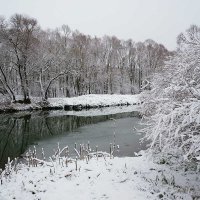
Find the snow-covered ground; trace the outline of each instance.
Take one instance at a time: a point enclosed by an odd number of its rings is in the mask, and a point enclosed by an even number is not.
[[[169,166],[160,164],[155,164],[150,158],[144,155],[139,157],[114,158],[106,157],[92,158],[87,164],[85,160],[78,160],[76,169],[75,162],[69,163],[67,168],[62,162],[54,162],[54,167],[45,165],[36,167],[21,166],[17,173],[13,172],[8,179],[3,178],[3,182],[0,186],[0,200],[7,200],[15,199],[19,200],[65,200],[63,199],[71,200],[114,199],[138,200],[163,199],[180,199],[189,200],[196,199],[191,195],[195,194],[198,200],[197,194],[200,190],[199,179],[199,173],[195,172],[186,172],[182,169],[179,169],[179,171],[171,170]]]
[[[0,200],[9,200],[13,199],[20,200],[62,200],[66,199],[71,200],[114,199],[112,200],[121,199],[130,200],[134,199],[139,200],[170,199],[177,200],[181,199],[186,200],[195,200],[200,199],[200,168],[192,171],[182,165],[176,166],[164,163],[161,158],[153,161],[152,157],[145,153],[141,156],[136,157],[114,158],[106,157],[92,158],[87,164],[86,160],[78,160],[76,169],[76,165],[74,160],[66,166],[65,163],[65,158],[59,159],[53,162],[48,161],[43,165],[39,165],[36,167],[29,167],[24,164],[17,165],[17,169],[6,175],[6,170],[0,176]],[[78,105],[89,105],[93,106],[100,105],[103,107],[107,105],[112,106],[120,104],[140,104],[138,95],[87,95],[73,98],[63,98],[49,99],[51,106]],[[118,111],[115,109],[111,111],[110,108],[105,108],[98,111],[100,115],[115,112],[128,112],[133,110],[137,110],[138,106],[130,106],[126,107],[118,107]],[[83,111],[78,112],[72,111],[53,111],[52,114],[59,115],[59,113],[73,114],[86,116],[87,115],[94,115],[93,110]]]
[[[100,94],[93,94],[89,95],[84,95],[76,97],[68,98],[49,98],[50,105],[53,106],[75,105],[80,105],[87,106],[85,105],[96,106],[101,106],[103,107],[108,105],[111,106],[116,106],[120,104],[127,104],[134,105],[139,103],[139,95],[119,95],[115,94],[111,95],[105,94],[98,95]]]

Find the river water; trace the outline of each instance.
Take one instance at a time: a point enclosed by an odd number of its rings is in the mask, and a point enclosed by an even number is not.
[[[75,143],[80,144],[86,144],[90,141],[90,145],[94,150],[97,145],[99,150],[110,152],[109,151],[109,144],[115,142],[119,147],[119,151],[115,153],[118,156],[134,156],[134,152],[137,152],[142,149],[145,149],[145,145],[140,143],[141,134],[136,131],[141,128],[139,114],[138,112],[131,112],[112,114],[93,116],[84,116],[68,115],[66,111],[59,112],[59,114],[54,111],[39,111],[35,112],[22,112],[10,114],[0,114],[0,168],[3,168],[9,156],[12,159],[21,155],[29,149],[32,149],[35,145],[39,156],[41,152],[42,147],[47,158],[53,154],[59,142],[60,149],[68,145],[72,155],[74,154],[73,148]]]

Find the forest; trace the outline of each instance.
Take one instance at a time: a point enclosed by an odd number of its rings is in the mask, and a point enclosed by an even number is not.
[[[51,97],[69,97],[87,94],[111,94],[115,93],[122,94],[136,94],[150,87],[149,81],[154,73],[162,70],[162,66],[169,55],[173,55],[174,52],[170,52],[162,45],[150,39],[143,42],[135,42],[132,40],[121,40],[114,36],[105,36],[101,38],[91,36],[83,34],[76,30],[72,31],[67,24],[53,30],[43,30],[39,25],[36,19],[19,14],[15,14],[8,20],[3,17],[0,18],[0,93],[14,102],[19,95],[23,98],[21,102],[30,103],[32,97],[41,97],[44,101]]]

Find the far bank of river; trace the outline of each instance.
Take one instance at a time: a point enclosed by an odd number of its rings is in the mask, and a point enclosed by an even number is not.
[[[74,110],[75,111],[86,110],[96,108],[112,107],[119,106],[123,106],[136,105],[140,103],[139,96],[140,95],[120,95],[112,94],[114,95],[100,94],[93,94],[91,95],[84,95],[76,97],[68,98],[50,98],[45,102],[41,100],[41,98],[32,97],[31,99],[31,103],[29,104],[23,104],[20,100],[14,103],[5,103],[1,105],[0,106],[0,113],[10,113],[22,111],[45,110],[63,110],[70,111]]]

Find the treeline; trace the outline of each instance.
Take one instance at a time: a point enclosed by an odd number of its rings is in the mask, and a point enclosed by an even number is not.
[[[88,94],[107,94],[118,93],[123,94],[128,93],[133,94],[139,92],[148,85],[149,79],[154,72],[161,69],[165,59],[170,53],[164,46],[151,40],[136,43],[131,40],[120,40],[114,36],[105,36],[102,38],[92,37],[81,33],[77,31],[73,31],[66,25],[54,30],[44,30],[40,28],[36,20],[32,18],[18,14],[7,20],[2,17],[0,19],[0,92],[5,95],[9,96],[12,101],[16,101],[16,95],[23,95],[23,101],[29,103],[31,96],[42,97],[45,101],[49,97],[67,97]]]

